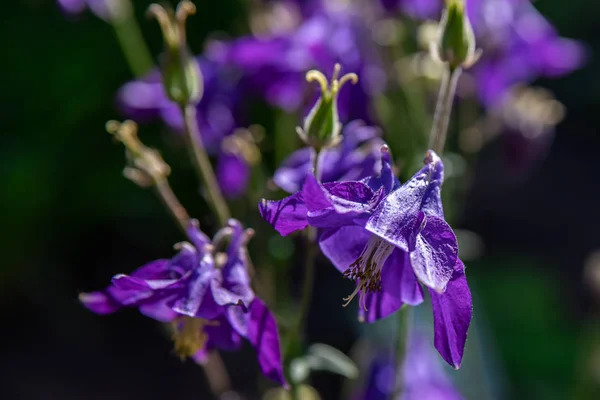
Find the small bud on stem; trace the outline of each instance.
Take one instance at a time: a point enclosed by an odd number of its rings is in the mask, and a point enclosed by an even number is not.
[[[202,76],[198,63],[189,50],[187,46],[185,28],[187,18],[196,12],[196,6],[189,1],[183,0],[177,7],[176,11],[168,10],[157,4],[153,4],[149,7],[147,15],[156,19],[162,31],[165,45],[165,52],[161,55],[160,65],[163,77],[163,82],[168,98],[182,106],[189,104],[195,104],[199,102],[202,96],[203,88]]]
[[[448,64],[449,68],[452,70],[459,68],[470,68],[479,58],[480,52],[476,50],[475,36],[470,22],[465,9],[465,0],[446,0],[446,7],[443,12],[439,27],[438,37],[436,42],[432,43],[432,56],[436,59]]]
[[[336,145],[340,142],[341,138],[340,134],[342,126],[339,121],[339,117],[337,107],[337,97],[343,85],[348,81],[355,85],[358,81],[358,76],[354,73],[350,73],[343,75],[339,80],[338,77],[342,67],[336,63],[331,81],[330,83],[322,72],[315,70],[311,70],[307,72],[306,77],[307,82],[317,82],[321,88],[321,96],[317,101],[305,119],[303,127],[297,127],[297,132],[301,139],[308,145],[314,148],[318,153],[322,148],[332,147]]]

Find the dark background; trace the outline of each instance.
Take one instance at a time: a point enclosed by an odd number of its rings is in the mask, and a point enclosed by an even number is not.
[[[131,77],[110,26],[88,13],[75,21],[66,20],[52,0],[26,0],[7,3],[0,19],[0,62],[2,130],[0,152],[2,259],[0,267],[0,318],[3,327],[0,342],[0,399],[111,399],[206,398],[203,372],[191,362],[183,363],[171,354],[172,345],[159,325],[131,310],[102,318],[85,311],[78,302],[77,293],[102,288],[116,272],[126,272],[150,260],[172,255],[171,244],[182,239],[154,196],[122,178],[123,152],[104,131],[105,120],[119,117],[113,106],[115,91]],[[497,156],[502,144],[496,142],[487,146],[479,157],[474,185],[467,197],[459,225],[480,234],[487,248],[484,256],[467,267],[489,355],[483,363],[491,368],[498,399],[591,399],[600,394],[600,328],[597,320],[599,299],[583,268],[592,253],[600,248],[600,188],[597,126],[600,122],[600,66],[596,56],[600,41],[598,5],[584,0],[543,0],[535,3],[563,35],[585,41],[591,53],[585,68],[559,80],[536,82],[551,89],[569,112],[557,129],[555,141],[546,160],[525,179],[508,179]],[[189,25],[190,47],[199,52],[208,32],[223,31],[236,35],[245,31],[245,18],[241,0],[198,3],[200,10]],[[203,213],[183,151],[163,144],[170,140],[158,123],[145,129],[145,142],[160,147],[174,170],[172,184],[184,202],[195,215]],[[316,306],[309,320],[309,337],[349,350],[353,330],[340,332],[340,317],[332,317]],[[251,398],[255,390],[254,374],[236,367],[238,358],[225,355],[233,380]],[[141,16],[149,1],[137,1],[136,5],[144,35],[156,55],[161,49],[157,25]],[[317,293],[329,296],[336,274],[330,268],[319,268]],[[326,399],[333,398],[340,380],[323,374],[314,381]],[[249,369],[256,369],[251,351],[242,354]]]

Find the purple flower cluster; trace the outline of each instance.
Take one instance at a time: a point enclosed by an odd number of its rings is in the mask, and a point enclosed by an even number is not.
[[[277,326],[273,315],[251,289],[245,247],[249,235],[237,220],[230,220],[228,226],[219,231],[212,242],[199,230],[196,222],[192,221],[188,229],[188,237],[190,241],[178,244],[179,253],[170,260],[158,260],[142,266],[129,275],[116,275],[109,286],[101,291],[81,294],[80,299],[87,308],[98,314],[109,314],[125,307],[136,307],[145,315],[159,321],[173,323],[175,331],[174,338],[176,351],[182,358],[192,357],[199,362],[204,361],[207,352],[213,349],[234,350],[241,348],[243,338],[248,340],[256,350],[259,364],[265,376],[285,385]],[[226,249],[221,249],[225,240],[229,241]]]
[[[271,104],[288,111],[297,111],[305,102],[305,73],[309,70],[332,71],[336,63],[341,64],[346,72],[354,72],[361,77],[360,83],[340,94],[338,104],[341,119],[345,122],[350,118],[358,118],[368,121],[373,120],[369,108],[372,97],[383,89],[386,79],[379,59],[370,39],[370,33],[362,15],[349,5],[336,7],[320,1],[305,3],[301,3],[304,19],[300,24],[287,31],[270,33],[265,36],[247,36],[228,42],[213,43],[214,48],[219,48],[220,60],[225,63],[236,66],[244,75],[251,93],[266,99]]]
[[[318,242],[323,252],[338,270],[357,283],[355,291],[345,299],[347,305],[358,294],[360,303],[359,320],[372,322],[390,315],[404,305],[419,305],[423,300],[423,291],[419,282],[426,286],[431,296],[434,318],[436,348],[447,362],[457,369],[460,365],[472,312],[472,300],[466,279],[464,266],[458,257],[458,247],[455,235],[444,219],[441,197],[441,187],[443,180],[443,163],[433,151],[428,151],[425,166],[402,186],[391,172],[387,147],[383,147],[383,166],[379,175],[355,181],[321,183],[310,173],[300,191],[280,201],[263,200],[259,205],[260,214],[283,236],[310,226],[319,228]]]
[[[582,46],[576,41],[560,37],[555,28],[536,9],[529,0],[466,0],[467,12],[475,33],[477,46],[482,49],[482,57],[471,71],[476,79],[476,86],[480,99],[484,105],[491,106],[502,100],[507,91],[516,84],[530,82],[539,77],[556,77],[564,75],[580,67],[585,59],[585,52]],[[444,6],[444,0],[380,0],[387,11],[400,11],[418,19],[438,19]]]

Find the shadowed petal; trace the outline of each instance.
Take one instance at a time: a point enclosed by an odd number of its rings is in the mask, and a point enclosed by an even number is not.
[[[443,292],[448,282],[452,276],[458,255],[458,247],[456,238],[451,228],[443,219],[432,216],[423,216],[424,218],[420,228],[421,230],[416,236],[414,245],[411,249],[410,256],[412,267],[419,280],[425,285],[439,292]]]
[[[104,315],[113,313],[123,307],[122,305],[109,295],[104,292],[98,291],[96,292],[84,293],[80,293],[79,299],[84,306],[91,311],[97,314]]]
[[[371,293],[364,294],[365,298],[365,309],[359,307],[359,321],[371,323],[388,316],[399,310],[402,306],[402,302],[398,296],[384,291]]]
[[[382,279],[382,290],[388,293],[396,294],[403,303],[413,306],[421,304],[423,300],[423,291],[411,267],[409,254],[399,249],[395,249],[386,261],[381,271]]]
[[[310,170],[310,164],[314,151],[312,148],[308,147],[296,151],[290,155],[287,159],[285,159],[274,175],[273,179],[276,185],[282,189],[290,193],[296,192],[300,190]]]
[[[308,214],[308,220],[312,226],[323,228],[330,228],[339,227],[347,225],[364,225],[366,220],[384,195],[383,190],[374,193],[364,182],[356,182],[329,183],[322,185],[320,189],[328,191],[328,200],[331,206],[317,211],[310,211]]]
[[[250,307],[250,319],[248,327],[247,338],[256,350],[259,364],[264,375],[278,382],[284,386],[288,386],[283,374],[282,358],[280,348],[279,336],[275,319],[263,302],[259,299],[255,298]]]
[[[345,272],[348,267],[358,258],[367,244],[371,234],[361,227],[357,226],[344,226],[344,227],[328,230],[322,233],[318,239],[321,250],[324,254],[341,273]]]
[[[307,214],[307,209],[301,193],[297,193],[288,197],[278,201],[271,201],[263,199],[259,204],[259,211],[262,217],[274,227],[282,236],[286,236],[293,232],[304,229],[308,225]]]
[[[444,360],[457,369],[460,367],[467,336],[467,332],[469,327],[472,315],[472,299],[471,295],[464,272],[464,264],[459,260],[457,260],[454,273],[443,294],[439,294],[433,290],[429,290],[431,296],[434,319],[435,342],[435,346]]]
[[[332,206],[331,196],[325,188],[320,184],[312,173],[306,175],[306,179],[302,189],[302,195],[308,211],[311,212],[321,211]]]
[[[170,303],[174,300],[175,296],[171,296],[155,302],[148,303],[140,305],[139,309],[142,314],[149,317],[161,322],[172,322],[176,318],[178,314],[172,309]]]

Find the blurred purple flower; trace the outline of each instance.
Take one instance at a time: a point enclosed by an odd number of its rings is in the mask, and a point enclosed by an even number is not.
[[[380,150],[384,143],[379,137],[380,133],[377,128],[365,125],[363,121],[355,120],[345,125],[343,129],[343,140],[338,146],[325,150],[320,162],[321,182],[346,181],[355,181],[376,174],[381,168],[381,155]],[[299,191],[309,172],[315,155],[314,149],[307,147],[292,153],[281,165],[274,175],[274,182],[281,188],[290,193]]]
[[[437,359],[434,355],[430,346],[424,337],[415,332],[411,332],[407,347],[407,352],[400,371],[396,371],[396,361],[392,352],[382,353],[372,360],[366,384],[362,391],[352,399],[355,400],[462,400],[463,396],[456,390]],[[398,383],[402,389],[401,395],[392,397]]]
[[[78,15],[88,9],[100,18],[106,21],[110,21],[117,17],[124,7],[120,4],[120,0],[57,0],[59,6],[63,12],[69,15]]]
[[[320,229],[318,241],[323,252],[340,272],[357,282],[356,290],[344,300],[349,303],[356,295],[360,295],[359,319],[371,322],[385,317],[398,310],[403,304],[418,305],[423,301],[423,293],[419,281],[428,287],[433,305],[436,348],[447,362],[456,368],[460,365],[472,312],[472,302],[462,263],[458,258],[458,246],[453,231],[444,219],[440,195],[443,178],[443,163],[433,151],[429,151],[425,166],[401,187],[392,174],[387,151],[380,175],[358,181],[319,183],[312,174],[308,175],[301,191],[279,201],[262,201],[259,205],[260,214],[283,236],[311,225]]]
[[[420,19],[437,19],[440,14],[443,0],[379,0],[384,9],[389,12],[395,12],[400,11],[412,17]]]
[[[207,350],[214,348],[233,350],[241,347],[241,338],[246,338],[256,348],[261,369],[266,376],[284,384],[278,335],[274,317],[251,289],[244,249],[248,236],[238,221],[230,220],[229,224],[216,235],[214,244],[199,230],[196,222],[191,222],[188,229],[188,237],[191,243],[182,243],[177,246],[181,251],[170,260],[158,260],[142,266],[130,275],[116,275],[109,286],[101,291],[81,294],[80,299],[85,307],[98,314],[109,314],[125,307],[136,307],[145,315],[162,322],[173,322],[176,330],[174,338],[177,352],[183,357],[192,356],[201,361]],[[215,249],[219,250],[220,241],[229,237],[229,244],[223,253],[212,254]]]
[[[529,0],[466,0],[467,12],[474,29],[477,47],[483,50],[481,58],[470,71],[475,76],[478,95],[484,105],[489,106],[501,101],[508,89],[519,83],[527,83],[539,77],[558,77],[569,73],[580,67],[586,58],[583,46],[576,41],[560,37],[557,31],[537,10]],[[439,19],[443,5],[443,0],[380,0],[387,11],[401,11],[417,19]]]
[[[233,133],[235,129],[243,125],[240,101],[242,97],[242,89],[232,70],[227,66],[205,58],[198,58],[203,77],[204,93],[201,100],[197,106],[197,120],[204,145],[208,152],[218,157],[217,166],[220,187],[226,197],[236,197],[244,192],[249,180],[250,171],[248,164],[242,155],[226,151],[222,147],[223,139]],[[177,132],[182,132],[184,128],[184,123],[181,111],[178,105],[169,100],[164,90],[159,71],[155,70],[142,79],[127,83],[119,90],[117,98],[118,104],[125,115],[138,122],[146,122],[159,117],[172,129]]]
[[[358,118],[368,121],[372,120],[369,110],[370,98],[384,88],[386,78],[375,50],[370,40],[370,32],[361,15],[348,6],[335,8],[320,5],[311,7],[312,13],[294,30],[283,33],[275,33],[259,37],[247,36],[228,42],[213,42],[213,48],[217,49],[221,62],[237,66],[243,74],[248,87],[254,94],[264,98],[271,104],[288,111],[297,111],[305,102],[305,73],[309,70],[332,71],[336,63],[341,64],[345,72],[353,72],[358,74],[360,78],[359,84],[340,93],[338,105],[342,121]]]
[[[518,83],[527,83],[539,77],[558,77],[569,73],[580,67],[585,59],[585,52],[581,44],[576,41],[560,37],[555,28],[537,10],[529,0],[468,0],[467,5],[468,13],[473,25],[477,40],[477,46],[483,49],[482,57],[472,71],[476,79],[480,98],[487,105],[500,101],[509,88]]]

